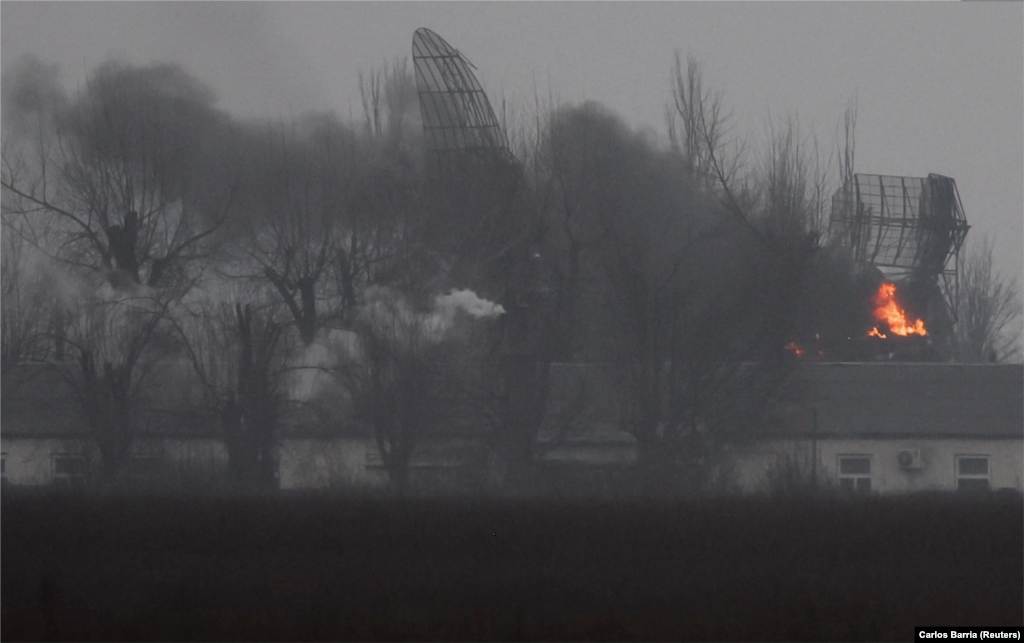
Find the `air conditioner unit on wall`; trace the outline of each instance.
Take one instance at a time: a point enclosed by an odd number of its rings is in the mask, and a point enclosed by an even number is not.
[[[923,466],[920,449],[906,449],[900,451],[898,455],[898,462],[901,469],[912,470],[921,469]]]

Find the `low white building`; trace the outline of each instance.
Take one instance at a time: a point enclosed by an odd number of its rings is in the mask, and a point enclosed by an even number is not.
[[[1024,490],[1024,366],[909,363],[821,363],[800,367],[782,391],[780,403],[763,430],[734,439],[731,468],[736,484],[745,491],[766,491],[774,484],[816,478],[819,484],[834,484],[853,491],[879,493],[949,490]]]
[[[5,485],[38,487],[51,486],[80,487],[101,474],[102,460],[96,443],[91,435],[73,388],[52,365],[24,364],[12,369],[5,382],[0,418],[0,471]],[[126,476],[131,485],[206,489],[226,482],[228,471],[228,453],[221,426],[212,412],[196,407],[193,392],[169,371],[149,377],[150,384],[140,397]],[[387,486],[388,477],[373,437],[364,430],[335,423],[313,422],[301,410],[282,420],[276,440],[277,483],[280,489],[363,489]],[[481,443],[457,436],[435,436],[418,444],[410,464],[410,479],[425,486],[456,486],[463,471],[484,458]]]
[[[725,459],[718,465],[732,487],[751,494],[815,480],[819,486],[833,485],[857,492],[884,493],[942,490],[1024,490],[1024,366],[887,363],[825,364],[801,365],[782,388],[772,413],[762,427],[726,437]],[[44,364],[19,368],[18,381],[5,380],[0,423],[0,470],[5,484],[35,486],[80,484],[100,473],[100,457],[69,386]],[[552,364],[552,387],[546,420],[535,450],[538,464],[547,472],[591,470],[605,474],[609,485],[621,485],[640,460],[636,440],[622,430],[619,388],[611,365]],[[217,422],[183,406],[176,392],[164,390],[162,407],[146,410],[133,443],[129,474],[141,484],[160,481],[202,488],[226,479],[227,451]],[[328,426],[283,426],[277,441],[278,485],[283,489],[365,489],[388,484],[373,437]],[[414,453],[411,477],[442,489],[464,485],[467,471],[488,461],[483,436],[466,433],[422,441]]]

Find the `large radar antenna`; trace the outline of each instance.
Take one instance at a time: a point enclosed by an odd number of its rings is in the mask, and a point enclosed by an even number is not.
[[[947,309],[953,312],[958,286],[958,255],[969,229],[955,182],[952,178],[932,173],[925,178],[855,174],[833,195],[829,234],[837,235],[859,264],[877,267],[886,278],[894,281],[906,279],[935,283],[941,278]]]
[[[471,156],[512,161],[505,134],[482,87],[471,70],[472,64],[457,50],[430,29],[420,28],[415,31],[412,44],[414,68],[427,149],[441,168]]]

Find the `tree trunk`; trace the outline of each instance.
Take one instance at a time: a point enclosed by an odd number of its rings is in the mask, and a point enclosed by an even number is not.
[[[496,456],[494,462],[500,463],[501,474],[494,477],[495,484],[512,488],[529,486],[526,477],[533,455],[533,446],[544,418],[549,390],[550,364],[529,355],[506,355],[501,358],[505,393],[505,407],[502,411],[502,418],[492,441],[492,448]]]

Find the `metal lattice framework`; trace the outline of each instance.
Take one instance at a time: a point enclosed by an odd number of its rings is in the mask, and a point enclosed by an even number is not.
[[[915,273],[929,277],[942,277],[948,287],[951,280],[955,283],[957,272],[958,254],[969,229],[955,183],[952,178],[934,174],[924,178],[856,174],[833,195],[830,222],[830,233],[835,234],[852,250],[855,260],[862,264],[876,266],[890,279],[900,279]]]
[[[414,33],[412,48],[417,88],[427,149],[442,159],[461,156],[468,152],[506,160],[511,159],[506,137],[482,88],[471,70],[472,64],[457,50],[430,29],[420,28]]]

